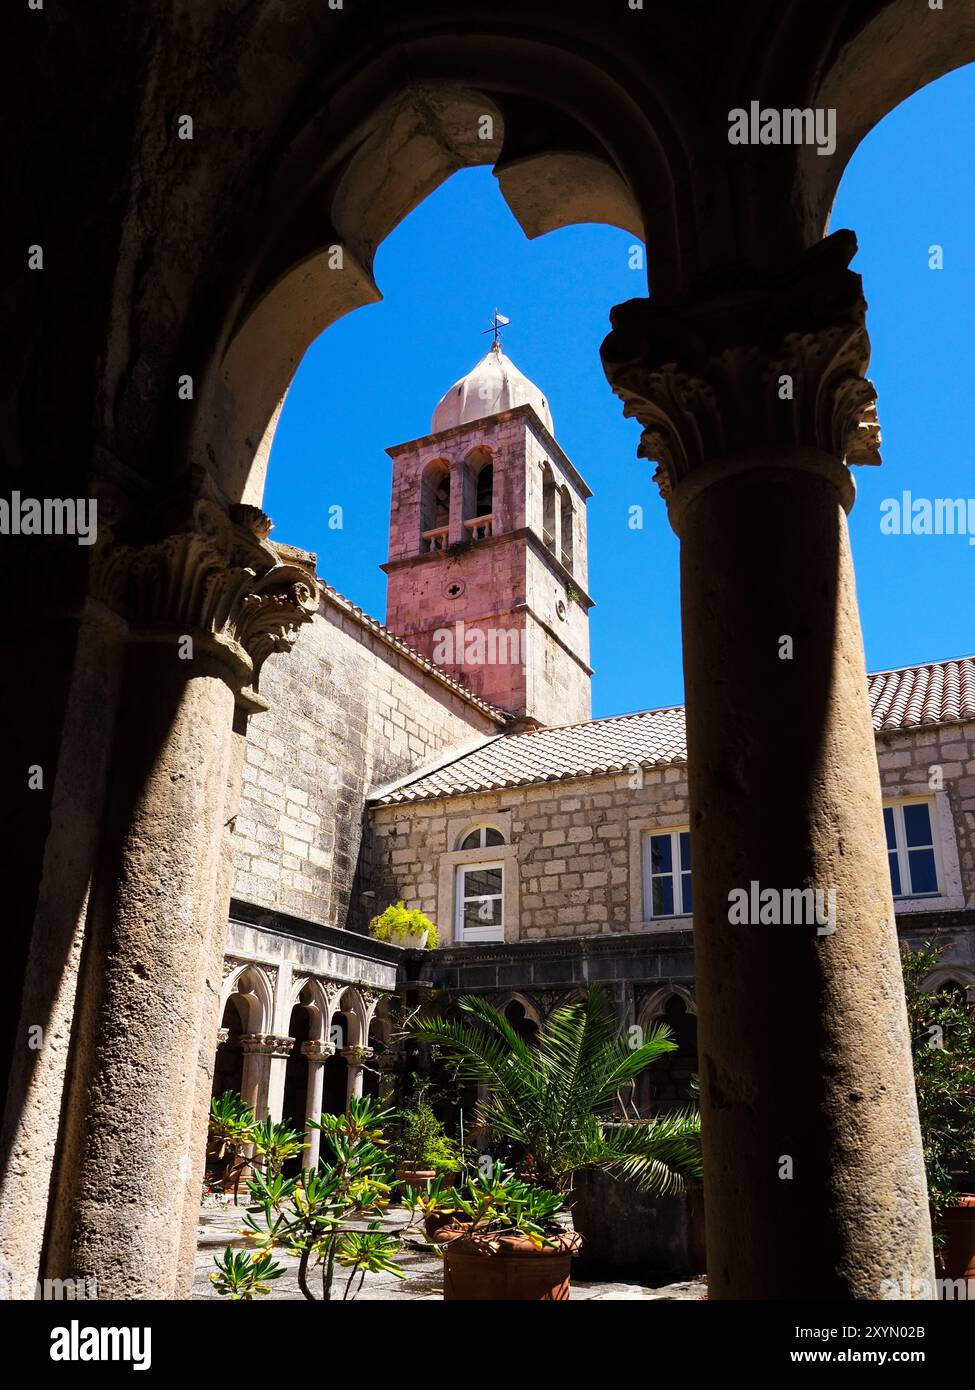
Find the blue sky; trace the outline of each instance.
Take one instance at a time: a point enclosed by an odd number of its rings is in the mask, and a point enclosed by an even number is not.
[[[558,440],[595,493],[588,507],[594,716],[682,702],[677,543],[645,462],[635,458],[640,426],[626,420],[601,371],[598,354],[612,304],[647,292],[644,272],[629,269],[630,233],[601,226],[574,226],[529,242],[513,220],[487,168],[455,175],[414,211],[379,248],[374,271],[385,300],[338,321],[310,347],[289,390],[274,443],[264,505],[275,522],[275,537],[317,552],[321,576],[376,617],[384,617],[390,469],[384,447],[424,435],[438,397],[486,351],[490,338],[480,336],[496,305],[511,319],[504,350],[548,395]],[[972,602],[975,549],[964,536],[882,535],[879,503],[908,489],[917,497],[975,497],[969,404],[975,375],[975,163],[975,64],[916,93],[866,138],[845,172],[830,227],[853,227],[861,245],[854,267],[864,278],[883,441],[883,468],[854,470],[860,496],[850,519],[868,667],[873,670],[972,653]],[[629,529],[629,507],[644,506],[644,529]],[[929,269],[929,246],[943,246],[944,269]],[[328,527],[329,507],[343,507],[343,529]]]

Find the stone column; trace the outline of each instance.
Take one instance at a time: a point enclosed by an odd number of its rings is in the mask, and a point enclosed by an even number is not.
[[[734,285],[708,299],[657,307],[638,300],[617,308],[602,354],[610,383],[645,427],[641,452],[652,460],[681,546],[682,612],[694,877],[694,918],[710,1295],[721,1299],[880,1299],[885,1278],[932,1279],[931,1239],[907,1025],[881,814],[881,797],[846,519],[855,491],[845,464],[879,462],[873,388],[863,377],[869,355],[860,278],[846,268],[856,248],[852,233],[838,233],[806,254],[789,274]]]
[[[335,1054],[334,1044],[318,1041],[302,1043],[301,1052],[308,1060],[308,1075],[306,1099],[306,1121],[321,1119],[324,1085],[324,1065],[328,1058]],[[319,1129],[306,1129],[306,1139],[307,1147],[303,1161],[304,1168],[317,1169],[320,1156],[321,1135]]]
[[[361,1097],[363,1093],[363,1070],[365,1061],[373,1056],[373,1050],[367,1047],[353,1046],[342,1050],[341,1054],[347,1063],[348,1069],[347,1100],[357,1097]]]
[[[288,1057],[293,1049],[294,1039],[272,1034],[246,1034],[241,1037],[241,1046],[244,1053],[244,1073],[241,1097],[251,1105],[258,1121],[269,1119],[278,1123],[282,1117],[284,1074]]]
[[[235,717],[266,707],[254,685],[261,663],[271,650],[287,649],[317,604],[312,582],[300,567],[282,564],[266,537],[271,523],[253,508],[233,508],[230,516],[210,501],[198,499],[158,506],[129,525],[130,545],[111,539],[97,559],[98,595],[125,614],[130,626],[100,849],[87,912],[82,979],[73,1030],[71,1101],[65,1117],[45,1271],[48,1277],[95,1278],[100,1298],[173,1298],[189,1290],[192,1244],[185,1226],[196,1218],[187,1194],[203,1176],[206,1110],[199,1102],[199,1057],[212,1058],[219,965],[226,928],[229,882],[223,870],[224,829],[235,808],[230,792]]]
[[[280,1123],[283,1118],[284,1086],[286,1074],[287,1060],[293,1050],[294,1038],[280,1036],[269,1040],[271,1045],[268,1057],[268,1083],[267,1098],[268,1118],[275,1123]]]

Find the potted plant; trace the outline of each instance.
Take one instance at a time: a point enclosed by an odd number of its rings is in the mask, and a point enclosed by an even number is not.
[[[208,1157],[224,1167],[220,1181],[225,1192],[233,1192],[235,1205],[237,1204],[240,1182],[249,1161],[248,1153],[254,1141],[255,1116],[251,1106],[243,1101],[239,1093],[228,1091],[211,1099],[208,1132]]]
[[[440,1141],[445,1138],[443,1127],[430,1105],[421,1099],[415,1106],[400,1112],[400,1133],[393,1146],[393,1152],[397,1162],[396,1175],[398,1181],[408,1184],[432,1182],[438,1174],[437,1159],[441,1157]]]
[[[428,1146],[425,1161],[434,1172],[436,1178],[444,1188],[451,1186],[467,1165],[469,1155],[456,1140],[452,1139],[445,1132],[433,1137]]]
[[[305,1299],[317,1301],[310,1282],[314,1270],[321,1269],[322,1301],[332,1299],[337,1266],[348,1273],[342,1294],[343,1300],[356,1297],[368,1272],[383,1272],[406,1278],[393,1260],[401,1245],[395,1233],[380,1228],[391,1190],[389,1160],[381,1125],[393,1114],[371,1098],[351,1098],[345,1115],[323,1114],[312,1126],[321,1130],[324,1154],[317,1169],[304,1171],[299,1178],[284,1178],[280,1172],[255,1174],[248,1185],[262,1219],[248,1213],[243,1231],[256,1243],[257,1251],[234,1251],[230,1246],[214,1262],[217,1270],[210,1277],[218,1292],[236,1301],[270,1292],[268,1281],[285,1274],[285,1267],[274,1262],[273,1251],[281,1247],[298,1259],[297,1280]]]
[[[975,1198],[970,1169],[975,1151],[975,1012],[962,995],[952,989],[931,992],[921,986],[939,964],[945,948],[931,940],[915,951],[902,947],[902,963],[913,1056],[914,1072],[936,1252],[940,1274],[949,1279],[975,1280]]]
[[[409,909],[402,901],[390,905],[380,914],[372,918],[369,924],[370,933],[375,939],[412,949],[434,948],[438,941],[438,930],[435,924],[422,912],[417,909]]]
[[[581,1248],[581,1237],[559,1221],[564,1199],[557,1193],[523,1182],[496,1164],[488,1176],[473,1179],[462,1187],[447,1188],[437,1183],[428,1194],[408,1192],[406,1200],[411,1213],[422,1212],[427,1239],[444,1253],[444,1300],[509,1301],[564,1301],[569,1299],[571,1258]]]
[[[455,1059],[460,1077],[483,1087],[475,1118],[482,1131],[514,1148],[517,1177],[570,1198],[574,1173],[596,1167],[630,1179],[649,1190],[670,1194],[683,1191],[686,1180],[700,1180],[699,1115],[693,1107],[626,1124],[616,1123],[621,1091],[660,1055],[676,1049],[663,1025],[650,1031],[641,1045],[633,1048],[621,1033],[603,991],[594,985],[583,1001],[554,1010],[531,1043],[524,1041],[500,1010],[476,995],[459,1000],[462,1017],[418,1018],[407,1027],[406,1036],[436,1046]]]

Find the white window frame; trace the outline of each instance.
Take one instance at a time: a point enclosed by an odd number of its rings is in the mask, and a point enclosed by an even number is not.
[[[894,897],[895,904],[916,900],[929,902],[944,898],[946,893],[946,882],[942,854],[938,807],[934,797],[910,797],[894,800],[884,800],[883,811],[891,810],[893,814],[896,853],[902,890],[901,894]],[[936,890],[924,892],[914,892],[912,883],[904,817],[904,806],[922,804],[928,807],[937,883]],[[886,844],[886,828],[884,828],[884,842],[889,864],[890,849]],[[904,891],[905,885],[909,885],[910,891]],[[926,848],[926,846],[913,846],[912,848]]]
[[[458,839],[457,848],[459,852],[470,852],[475,849],[494,851],[502,850],[507,844],[507,838],[499,827],[489,821],[469,826]],[[492,831],[501,836],[501,844],[489,845],[485,843],[487,831]],[[465,842],[475,832],[479,834],[479,845],[463,847]]]
[[[458,942],[498,942],[504,940],[505,922],[505,861],[499,860],[468,862],[457,864],[455,872],[455,926],[454,939]],[[464,927],[464,901],[474,901],[483,896],[496,897],[501,903],[501,921],[482,927]],[[501,889],[497,895],[476,895],[471,898],[464,898],[465,874],[494,869],[501,870]]]
[[[659,826],[643,828],[641,835],[641,866],[644,922],[670,921],[676,918],[692,917],[692,910],[684,910],[682,872],[680,854],[680,834],[690,834],[688,825],[675,827]],[[652,879],[663,876],[673,877],[674,883],[674,913],[657,916],[653,911]],[[653,874],[651,860],[651,839],[655,836],[670,836],[673,869],[670,875]],[[692,868],[692,889],[693,893],[693,872]]]

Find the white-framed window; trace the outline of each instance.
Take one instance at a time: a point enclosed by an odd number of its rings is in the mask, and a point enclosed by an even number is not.
[[[692,915],[691,862],[690,834],[687,829],[645,831],[642,838],[644,920]]]
[[[942,895],[944,891],[939,856],[935,841],[935,813],[933,800],[917,799],[890,804],[883,807],[885,832],[893,895],[895,899]]]
[[[499,847],[505,844],[505,839],[501,832],[492,826],[479,826],[464,834],[457,848],[463,851],[474,849]]]
[[[504,865],[500,862],[457,865],[456,873],[456,905],[455,940],[459,942],[503,941],[504,937],[504,910],[503,905]]]

